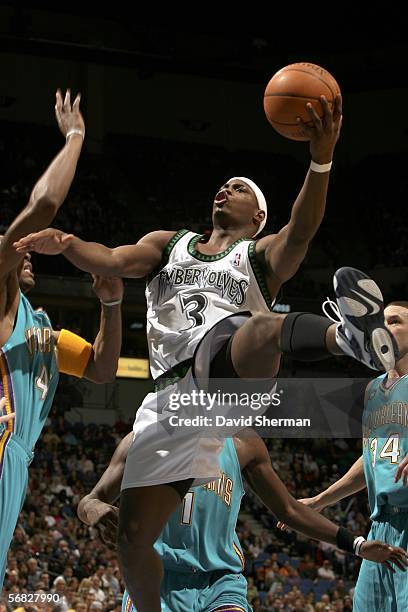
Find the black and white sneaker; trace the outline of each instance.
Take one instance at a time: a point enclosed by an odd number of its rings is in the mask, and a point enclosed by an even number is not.
[[[385,326],[384,321],[384,307],[382,294],[376,283],[364,273],[351,267],[343,267],[335,272],[333,282],[337,305],[328,298],[323,305],[323,310],[326,315],[338,324],[336,330],[336,342],[345,354],[352,356],[374,370],[378,370],[387,372],[395,367],[395,362],[398,358],[398,349],[395,339]],[[339,318],[338,322],[326,312],[326,305],[330,306]]]

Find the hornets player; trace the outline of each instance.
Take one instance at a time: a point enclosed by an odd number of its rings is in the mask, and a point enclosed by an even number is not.
[[[161,609],[166,612],[233,611],[239,612],[249,610],[246,596],[247,584],[242,572],[244,568],[244,557],[235,529],[244,489],[241,473],[268,508],[280,518],[284,517],[297,530],[311,537],[348,548],[347,538],[351,542],[364,539],[356,538],[295,500],[288,492],[273,470],[267,449],[261,438],[249,431],[231,438],[227,438],[220,456],[221,477],[215,481],[192,489],[185,495],[182,506],[172,515],[154,546],[163,561],[165,572],[161,588]],[[116,450],[109,466],[90,494],[81,500],[78,507],[78,516],[85,524],[97,526],[105,540],[114,541],[118,510],[112,503],[118,497],[127,453],[132,441],[131,432],[122,441]],[[404,551],[377,543],[362,542],[361,556],[379,562],[395,561],[399,568],[405,568]],[[134,610],[129,596],[124,593],[122,612]]]
[[[79,108],[79,96],[71,106],[69,89],[63,101],[59,90],[56,99],[56,115],[61,132],[66,138],[66,144],[34,187],[28,204],[13,222],[0,243],[0,393],[3,415],[0,426],[0,588],[3,582],[7,553],[19,513],[24,500],[28,477],[28,466],[32,459],[34,447],[51,407],[58,380],[59,371],[89,378],[101,382],[111,379],[115,374],[120,345],[120,307],[102,306],[101,329],[93,346],[66,330],[54,332],[45,311],[33,309],[24,294],[35,284],[29,253],[23,257],[10,247],[14,241],[26,233],[28,228],[40,229],[51,222],[65,198],[72,181],[83,143],[84,125]],[[123,289],[121,281],[95,279],[94,287],[98,296],[109,303],[120,301]],[[107,337],[112,343],[107,347]]]
[[[408,302],[401,301],[389,304],[384,311],[386,325],[398,343],[399,357],[393,370],[373,380],[367,387],[363,417],[363,454],[340,480],[318,495],[301,501],[319,511],[332,504],[367,487],[372,524],[368,540],[380,539],[391,545],[408,550],[408,491],[401,476],[405,472],[408,460]],[[361,567],[354,595],[353,608],[356,612],[395,612],[408,610],[408,577],[399,572],[391,573],[383,567],[364,560]]]

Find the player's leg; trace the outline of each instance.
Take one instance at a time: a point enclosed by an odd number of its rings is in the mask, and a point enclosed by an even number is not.
[[[354,268],[342,268],[335,273],[334,285],[339,314],[339,322],[335,324],[328,318],[309,313],[291,313],[287,315],[281,315],[274,313],[258,313],[249,319],[235,332],[228,349],[235,372],[241,378],[268,378],[276,376],[279,368],[280,354],[286,354],[299,361],[314,361],[324,359],[332,355],[349,355],[364,363],[373,369],[389,371],[395,364],[395,357],[398,353],[394,338],[386,328],[384,322],[384,309],[381,291],[371,278]]]
[[[189,479],[178,483],[125,489],[121,491],[118,537],[118,554],[121,571],[131,599],[139,612],[160,612],[161,608],[160,599],[160,585],[163,575],[163,569],[161,561],[153,546],[159,536],[172,512],[177,508],[193,481]]]
[[[198,601],[198,609],[208,612],[248,612],[252,609],[247,600],[247,582],[245,578],[242,574],[223,572],[212,572],[209,578],[209,583],[207,588],[203,590]]]
[[[27,465],[25,461],[7,448],[7,440],[8,432],[4,432],[0,437],[0,593],[2,589],[6,568],[8,550],[12,540],[14,531],[25,496],[27,485]]]

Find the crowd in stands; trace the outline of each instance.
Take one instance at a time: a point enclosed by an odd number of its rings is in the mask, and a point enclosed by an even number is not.
[[[60,412],[49,421],[37,446],[34,462],[30,465],[28,494],[17,525],[9,556],[3,598],[0,602],[0,610],[36,610],[27,604],[7,603],[8,594],[41,593],[55,594],[59,601],[49,605],[48,610],[119,612],[124,585],[121,579],[115,550],[102,541],[97,530],[84,525],[76,518],[76,507],[81,497],[91,489],[105,468],[118,442],[131,427],[130,423],[117,422],[116,426],[69,424]],[[248,581],[248,598],[255,612],[276,611],[351,610],[351,599],[359,564],[354,557],[342,554],[332,546],[315,542],[293,533],[276,530],[274,518],[248,490],[242,505],[243,514],[239,521],[237,530],[246,558],[245,574]],[[273,465],[291,493],[297,497],[307,497],[327,486],[345,472],[361,450],[355,440],[299,440],[287,441],[272,439],[268,442]],[[356,533],[366,534],[369,528],[366,498],[357,496],[328,510],[327,515]]]

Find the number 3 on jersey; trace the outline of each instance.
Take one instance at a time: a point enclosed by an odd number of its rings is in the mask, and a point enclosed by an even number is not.
[[[400,454],[400,437],[398,433],[396,433],[389,436],[378,455],[379,459],[389,459],[392,464],[397,464]],[[378,438],[374,438],[370,444],[370,449],[373,455],[372,466],[375,467],[377,458]]]
[[[182,311],[186,314],[188,320],[192,322],[189,328],[196,327],[204,324],[205,322],[204,310],[205,310],[208,304],[208,298],[203,294],[195,294],[187,296],[181,294],[180,299],[182,307]]]
[[[36,388],[40,391],[41,395],[41,400],[44,401],[47,395],[49,386],[49,375],[47,370],[45,366],[43,364],[40,375],[36,378],[35,382]]]

